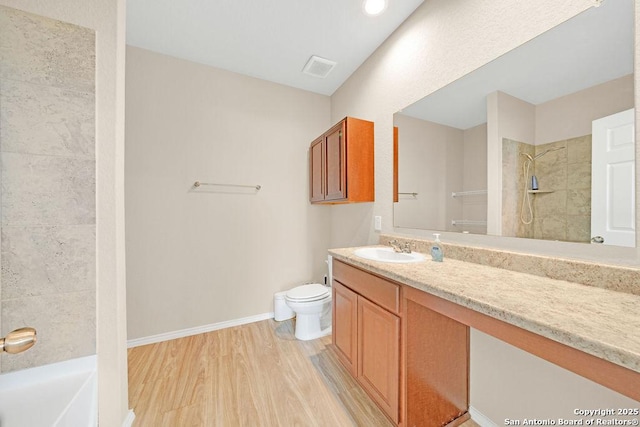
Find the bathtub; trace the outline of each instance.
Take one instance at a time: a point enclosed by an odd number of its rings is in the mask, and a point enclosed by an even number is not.
[[[0,427],[84,427],[97,427],[97,389],[96,356],[94,355],[39,367],[32,368],[0,375]]]

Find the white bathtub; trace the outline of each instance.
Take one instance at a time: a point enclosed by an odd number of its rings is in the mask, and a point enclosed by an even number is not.
[[[0,375],[0,427],[93,427],[97,426],[97,394],[96,355]]]

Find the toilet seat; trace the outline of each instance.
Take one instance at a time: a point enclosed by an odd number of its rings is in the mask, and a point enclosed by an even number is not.
[[[321,284],[316,283],[314,284],[310,284],[298,286],[290,290],[285,294],[285,298],[291,301],[300,302],[309,302],[318,300],[327,297],[330,293],[330,288],[325,286]]]

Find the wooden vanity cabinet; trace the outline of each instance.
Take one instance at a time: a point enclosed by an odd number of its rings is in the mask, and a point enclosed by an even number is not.
[[[336,203],[369,202],[374,201],[374,145],[373,122],[347,117],[335,125],[322,135],[311,143],[309,151],[310,186],[310,203]]]
[[[394,423],[398,424],[400,412],[399,407],[400,375],[400,286],[341,262],[333,260],[333,347],[339,359],[369,395]]]
[[[332,300],[333,304],[332,317],[332,338],[334,349],[339,359],[353,377],[357,377],[357,329],[358,325],[357,320],[358,311],[357,304],[357,294],[350,289],[333,280],[333,293]]]
[[[358,296],[358,351],[357,378],[361,385],[383,410],[396,424],[399,420],[399,386],[400,364],[400,318],[363,297]]]
[[[420,291],[411,288],[405,293],[404,306],[404,328],[403,335],[405,346],[404,370],[406,382],[405,411],[406,427],[440,427],[446,425],[450,427],[460,424],[468,419],[469,395],[469,327],[437,312],[422,304]]]
[[[341,362],[367,393],[396,425],[404,427],[453,427],[469,419],[469,327],[439,312],[435,305],[439,299],[417,289],[396,283],[334,259],[333,264],[333,348]]]

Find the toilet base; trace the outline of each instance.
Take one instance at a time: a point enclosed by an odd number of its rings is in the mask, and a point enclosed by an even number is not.
[[[287,306],[295,313],[295,337],[303,341],[316,339],[327,335],[331,333],[331,304],[332,296],[329,291],[326,296],[318,300],[310,301],[294,301],[286,299]]]
[[[332,330],[331,325],[323,329],[321,327],[321,315],[315,314],[296,314],[295,337],[299,340],[313,340],[330,334]]]

